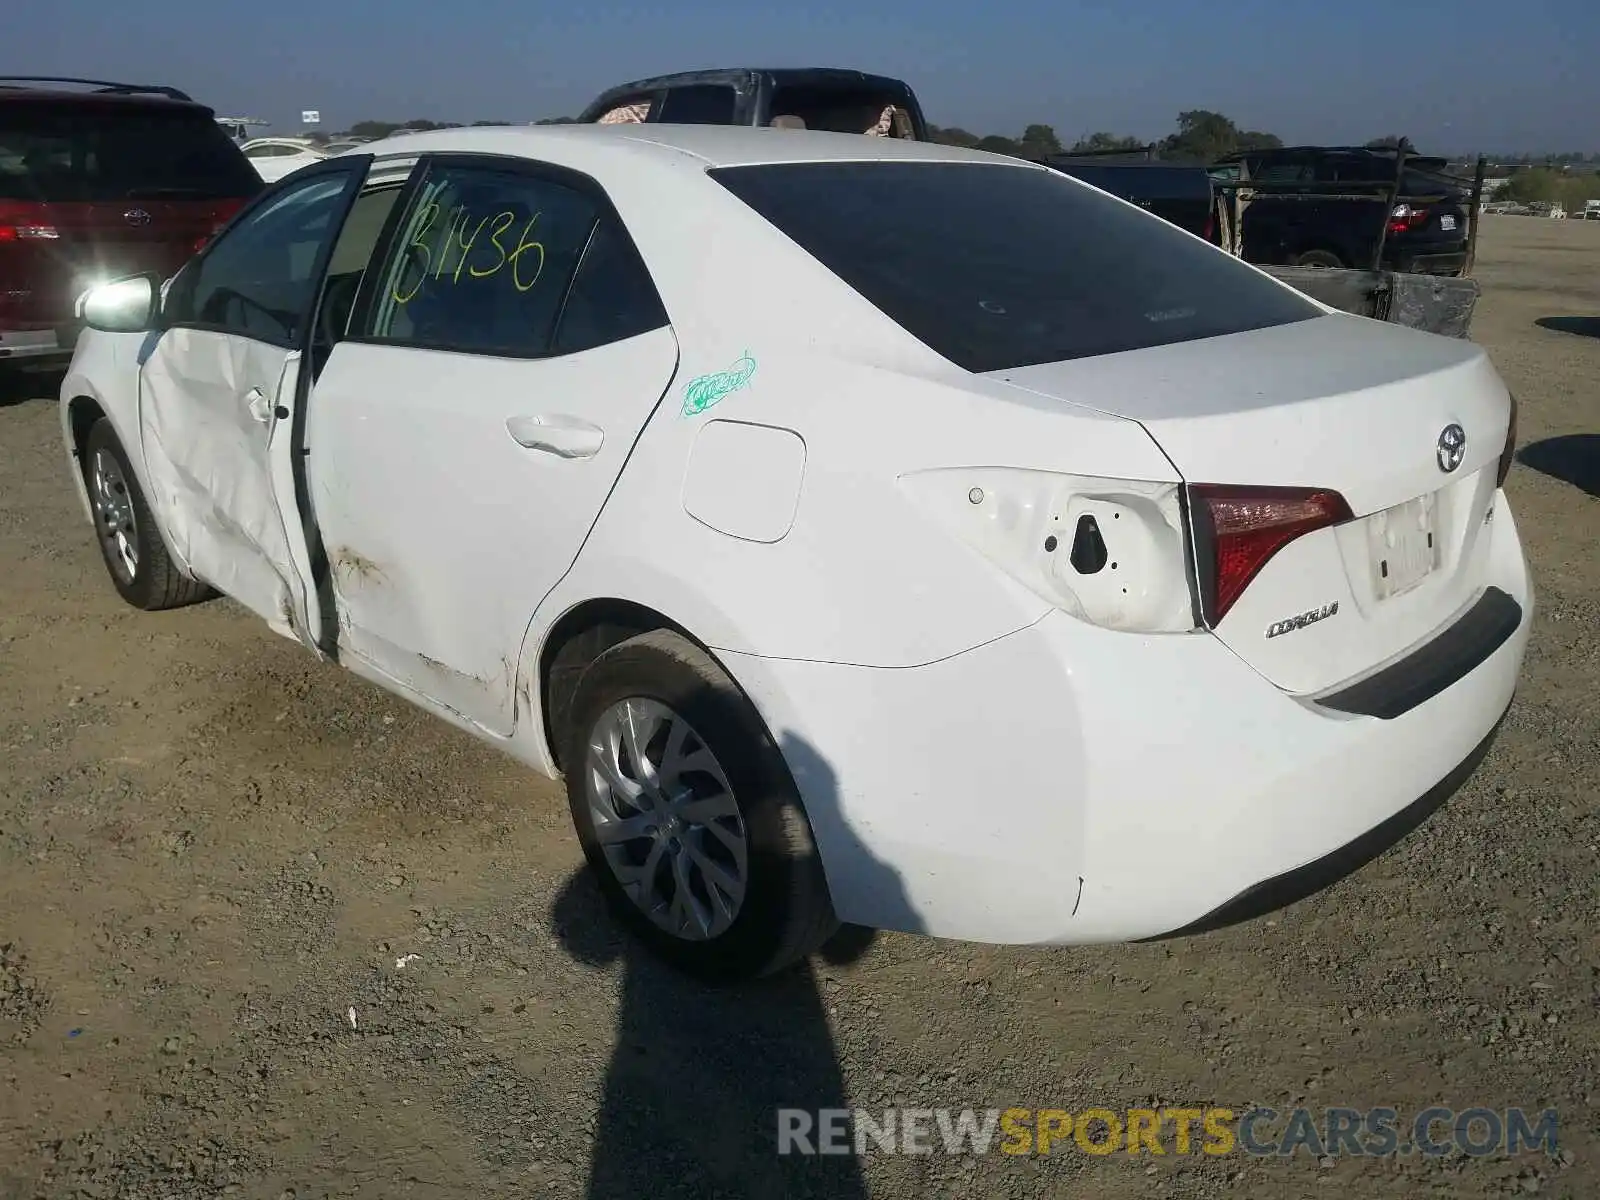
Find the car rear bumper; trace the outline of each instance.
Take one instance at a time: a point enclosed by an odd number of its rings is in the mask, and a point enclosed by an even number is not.
[[[1459,275],[1465,267],[1467,256],[1464,249],[1459,250],[1403,252],[1397,256],[1395,269],[1401,272],[1453,276]]]
[[[21,359],[70,358],[76,342],[76,329],[64,327],[59,329],[53,328],[17,330],[0,328],[0,364]]]
[[[1351,713],[1277,690],[1210,634],[1142,636],[1098,630],[1061,613],[967,653],[919,668],[879,669],[723,654],[723,661],[759,706],[788,761],[807,807],[839,917],[847,922],[989,942],[1066,943],[1135,940],[1213,928],[1297,897],[1364,863],[1426,817],[1471,773],[1511,701],[1528,638],[1532,594],[1515,527],[1502,495],[1497,501],[1489,581],[1520,609],[1515,626],[1485,656],[1456,658],[1460,674],[1388,717]]]

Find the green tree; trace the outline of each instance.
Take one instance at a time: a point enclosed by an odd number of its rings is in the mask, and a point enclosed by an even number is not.
[[[1063,147],[1052,126],[1041,124],[1031,124],[1026,127],[1018,144],[1018,149],[1025,157],[1038,158],[1062,153]]]
[[[935,143],[969,148],[976,147],[981,140],[979,136],[959,127],[939,127],[929,124],[928,129],[929,139]]]
[[[1239,131],[1233,121],[1222,114],[1208,110],[1187,110],[1179,113],[1177,131],[1163,140],[1162,149],[1166,157],[1192,159],[1210,163],[1239,149]]]
[[[1558,173],[1545,168],[1535,168],[1516,171],[1496,197],[1517,203],[1540,203],[1553,202],[1562,199],[1562,179]]]
[[[1019,152],[1019,145],[1011,139],[997,135],[989,135],[977,140],[976,148],[993,153],[1016,156]]]
[[[1142,150],[1147,144],[1140,139],[1132,136],[1114,135],[1108,132],[1095,132],[1079,139],[1070,149],[1068,153],[1083,153]]]

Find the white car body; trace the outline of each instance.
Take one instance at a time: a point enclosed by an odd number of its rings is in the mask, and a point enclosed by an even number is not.
[[[306,139],[283,137],[262,137],[243,142],[241,149],[265,182],[275,182],[303,167],[322,160],[329,155],[317,144]]]
[[[450,130],[385,140],[353,159],[392,181],[428,154],[505,156],[583,173],[605,190],[649,270],[670,323],[641,335],[569,355],[515,359],[340,340],[310,389],[297,390],[303,354],[238,335],[181,326],[159,335],[85,333],[62,391],[64,434],[76,457],[90,412],[104,413],[128,450],[175,562],[260,614],[275,630],[558,778],[543,711],[549,641],[599,604],[655,615],[706,648],[760,713],[803,798],[837,916],[850,923],[989,942],[1080,943],[1153,937],[1194,926],[1301,868],[1332,867],[1418,820],[1462,778],[1510,705],[1528,635],[1533,597],[1518,534],[1497,477],[1511,412],[1506,391],[1481,348],[1327,310],[1269,328],[1009,369],[967,371],[914,336],[710,177],[715,166],[898,161],[1043,170],[974,151],[844,135],[662,126]],[[1295,538],[1270,558],[1219,621],[1195,615],[1191,484],[1328,488],[1343,495],[1352,517]],[[1409,521],[1431,521],[1429,569],[1391,596],[1378,563]],[[1068,566],[1066,541],[1092,515],[1114,562],[1091,575]],[[721,371],[727,394],[709,408],[698,382]],[[1475,655],[1474,629],[1496,620],[1493,645]],[[332,567],[318,582],[316,538]],[[1067,179],[1105,206],[1130,207]]]

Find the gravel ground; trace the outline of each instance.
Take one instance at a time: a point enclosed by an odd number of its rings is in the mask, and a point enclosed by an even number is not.
[[[1497,747],[1468,786],[1420,832],[1356,876],[1270,919],[1184,942],[1084,949],[1002,949],[891,936],[840,944],[798,977],[733,994],[708,994],[639,959],[602,916],[556,787],[358,680],[317,664],[226,601],[152,616],[119,604],[69,489],[47,387],[21,388],[0,405],[0,1143],[0,1200],[244,1197],[787,1196],[1582,1196],[1600,1195],[1600,904],[1595,897],[1600,761],[1600,224],[1488,218],[1479,257],[1485,293],[1474,329],[1522,401],[1523,459],[1508,484],[1541,592],[1524,684]],[[1433,1103],[1559,1110],[1563,1154],[1437,1160],[1090,1155],[779,1158],[772,1153],[775,1108],[895,1105],[980,1107],[1391,1105],[1407,1116]]]

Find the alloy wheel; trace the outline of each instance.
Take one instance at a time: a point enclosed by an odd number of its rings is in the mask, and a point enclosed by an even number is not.
[[[120,464],[113,455],[102,449],[96,452],[92,463],[91,486],[97,523],[108,563],[124,583],[132,583],[138,572],[138,530],[132,497]]]
[[[603,712],[590,731],[585,767],[585,793],[594,834],[609,868],[626,895],[653,923],[676,938],[703,942],[721,935],[734,923],[744,902],[748,885],[749,847],[743,818],[724,770],[706,743],[682,716],[663,703],[644,697],[627,697]]]

